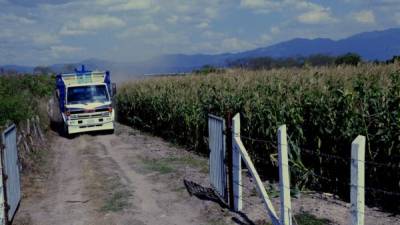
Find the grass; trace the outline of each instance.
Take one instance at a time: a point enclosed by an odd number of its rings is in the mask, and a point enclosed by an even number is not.
[[[313,215],[312,215],[308,213],[304,212],[303,213],[295,215],[295,220],[292,221],[293,225],[331,225],[332,223],[327,219],[318,218]],[[260,224],[264,225],[272,225],[271,223],[267,223],[266,224],[265,222]],[[259,224],[261,223],[256,223]]]
[[[47,146],[42,146],[42,147],[30,152],[25,155],[27,159],[24,159],[24,167],[30,171],[28,172],[38,173],[43,172],[41,173],[46,173],[46,174],[50,172],[50,161],[53,157],[52,153],[48,148],[47,150]]]
[[[297,221],[297,225],[328,225],[332,223],[327,219],[318,218],[313,215],[312,215],[308,213],[300,213],[302,214],[295,215],[295,225]]]
[[[180,167],[187,166],[200,169],[200,172],[208,172],[208,168],[207,164],[204,160],[199,158],[198,160],[197,158],[190,156],[187,155],[183,156],[170,156],[165,158],[157,159],[142,158],[141,160],[143,164],[143,169],[147,170],[145,171],[149,171],[156,172],[162,174],[166,174],[173,173],[178,171]]]
[[[143,159],[142,161],[144,165],[144,169],[148,171],[151,171],[156,172],[162,174],[166,174],[171,173],[176,171],[176,170],[169,162],[164,159],[157,160],[153,159]]]
[[[105,180],[103,180],[99,183],[102,185],[101,192],[105,193],[106,197],[102,199],[102,206],[100,207],[100,211],[105,212],[117,212],[129,207],[131,205],[130,203],[130,199],[131,199],[133,195],[131,191],[127,190],[125,185],[122,184],[121,179],[118,175],[115,174]],[[104,173],[103,176],[105,175]]]
[[[130,192],[125,190],[121,190],[119,191],[118,191],[111,193],[111,195],[105,199],[104,204],[101,208],[101,211],[105,212],[109,212],[109,211],[113,212],[117,212],[122,210],[130,206],[129,199],[132,196]]]
[[[79,150],[83,157],[83,177],[85,188],[88,192],[87,194],[93,205],[97,207],[97,211],[102,212],[116,212],[121,211],[130,207],[132,198],[134,197],[134,190],[129,189],[127,185],[124,184],[118,171],[118,166],[114,161],[107,158],[100,157],[95,153],[99,150],[94,146],[87,147],[89,148]],[[89,140],[93,138],[88,136]]]

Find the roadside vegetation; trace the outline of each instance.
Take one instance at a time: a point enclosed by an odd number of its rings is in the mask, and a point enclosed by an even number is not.
[[[42,101],[50,95],[54,87],[54,80],[52,76],[48,75],[10,75],[0,74],[0,126],[4,126],[7,121],[13,122],[17,124],[22,121],[30,118],[35,115],[46,115],[42,118],[48,117],[46,112],[38,112],[43,109],[39,107],[45,108],[46,101]]]
[[[191,149],[203,154],[207,154],[207,117],[209,113],[224,117],[229,113],[241,113],[242,129],[242,136],[266,141],[260,142],[245,140],[245,144],[262,175],[269,179],[277,179],[278,173],[276,165],[277,154],[276,143],[276,133],[279,125],[284,124],[288,125],[288,134],[290,138],[291,182],[294,188],[299,190],[310,189],[338,194],[346,200],[349,195],[349,187],[350,153],[351,143],[357,135],[366,135],[367,141],[366,160],[387,165],[390,167],[366,166],[366,187],[377,188],[387,191],[399,193],[400,133],[400,66],[396,63],[391,64],[359,64],[355,66],[344,65],[321,67],[307,67],[286,69],[258,70],[226,69],[224,73],[197,74],[181,77],[160,77],[128,83],[120,89],[117,99],[120,121],[161,136],[180,144],[186,145]],[[377,205],[393,211],[399,211],[400,196],[371,192],[367,192],[367,202],[372,205]],[[306,149],[321,154],[331,154],[347,160],[345,162],[338,160],[327,160],[319,155],[307,154]]]
[[[25,183],[29,186],[33,185],[36,176],[46,176],[49,172],[49,164],[51,156],[49,151],[47,151],[48,146],[46,141],[35,137],[27,132],[27,127],[33,128],[31,121],[29,126],[27,126],[27,120],[39,116],[41,130],[46,130],[49,126],[49,121],[47,111],[47,101],[53,90],[54,80],[51,75],[23,75],[8,73],[0,73],[0,133],[8,125],[14,122],[17,126],[19,149],[19,159],[24,173],[30,173],[34,176],[23,177]]]

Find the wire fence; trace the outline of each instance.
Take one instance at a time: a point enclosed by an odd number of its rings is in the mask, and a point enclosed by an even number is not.
[[[340,174],[341,178],[338,176],[328,176],[325,174],[320,174],[311,169],[308,170],[310,176],[314,178],[336,186],[347,187],[345,188],[351,189],[354,185],[350,183],[350,165],[356,161],[364,162],[366,171],[376,171],[377,169],[384,170],[400,170],[400,162],[396,163],[390,162],[386,163],[367,160],[357,160],[350,157],[344,157],[340,155],[331,154],[323,152],[320,150],[313,150],[308,148],[295,146],[289,136],[289,141],[287,145],[289,148],[289,153],[291,147],[299,149],[299,157],[307,156],[317,158],[321,165],[326,162],[337,164],[339,163],[347,167],[341,169],[348,171],[348,175],[344,174]],[[383,188],[369,186],[365,186],[364,189],[369,192],[367,196],[371,194],[375,195],[377,194],[400,199],[400,191],[394,191],[386,190]],[[252,145],[257,144],[265,144],[277,150],[278,148],[277,142],[241,135],[240,138],[251,143]],[[332,194],[333,198],[323,198],[324,201],[344,207],[351,214],[351,208],[348,203],[344,202],[343,199],[339,201],[339,197]],[[255,210],[260,212],[260,215],[265,215],[267,210],[259,203],[247,200],[243,197],[243,202]],[[381,219],[388,216],[386,214],[378,213],[372,213],[369,211],[363,213],[367,219],[373,217],[379,219]],[[244,190],[251,193],[254,192],[254,187],[250,188],[243,184],[235,183],[236,185],[240,185]],[[261,158],[260,154],[256,155],[251,155],[252,160],[261,162],[266,160],[265,158]],[[292,212],[292,219],[294,224],[297,224],[296,218],[294,217]],[[291,164],[290,159],[288,164]],[[321,193],[320,191],[315,193]]]
[[[355,159],[349,158],[345,158],[341,156],[330,154],[315,150],[313,150],[303,147],[298,147],[300,150],[300,156],[303,153],[307,153],[308,155],[312,155],[321,159],[325,161],[328,161],[336,163],[340,162],[346,165],[351,165],[352,162],[356,161]],[[400,163],[396,164],[390,163],[383,163],[366,160],[357,160],[358,161],[365,163],[366,167],[371,166],[369,167],[377,168],[400,169]],[[241,139],[248,140],[254,142],[264,143],[272,146],[278,150],[277,144],[272,141],[260,139],[251,138],[247,136],[240,136]],[[325,176],[319,175],[312,170],[310,170],[312,175],[320,179],[328,181],[334,183],[339,183],[343,185],[350,185],[350,183],[342,182],[338,179],[333,180]],[[366,187],[366,189],[387,194],[399,196],[400,192],[393,192],[381,189],[380,188]],[[256,161],[261,161],[266,160],[259,157],[252,155],[252,158]],[[291,140],[287,145],[289,148],[293,146],[293,145]]]

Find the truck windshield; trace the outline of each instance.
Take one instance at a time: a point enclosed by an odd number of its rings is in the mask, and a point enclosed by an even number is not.
[[[68,87],[67,100],[68,104],[83,104],[91,102],[102,102],[109,101],[109,97],[107,91],[107,89],[105,85],[92,85],[90,86]]]

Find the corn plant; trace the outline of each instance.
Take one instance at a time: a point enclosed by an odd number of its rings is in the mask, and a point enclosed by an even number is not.
[[[211,113],[224,117],[228,112],[235,113],[240,112],[242,117],[242,135],[256,139],[266,140],[266,142],[243,140],[258,169],[265,178],[276,180],[278,176],[274,160],[276,153],[276,133],[279,125],[286,123],[291,141],[291,179],[298,189],[308,188],[336,193],[344,198],[348,197],[349,187],[341,184],[349,182],[350,160],[346,162],[324,158],[324,154],[334,155],[345,159],[350,159],[350,144],[357,135],[366,135],[368,144],[365,158],[370,161],[392,165],[394,167],[382,167],[366,166],[367,186],[400,193],[400,175],[400,68],[398,64],[384,65],[372,65],[366,64],[357,67],[349,66],[310,68],[281,69],[265,71],[227,70],[223,74],[195,75],[180,77],[161,77],[130,82],[122,87],[117,97],[117,102],[121,121],[184,145],[200,153],[207,154],[207,115]],[[392,209],[399,210],[399,197],[368,192],[369,204],[377,204]],[[318,154],[307,154],[306,149]]]

